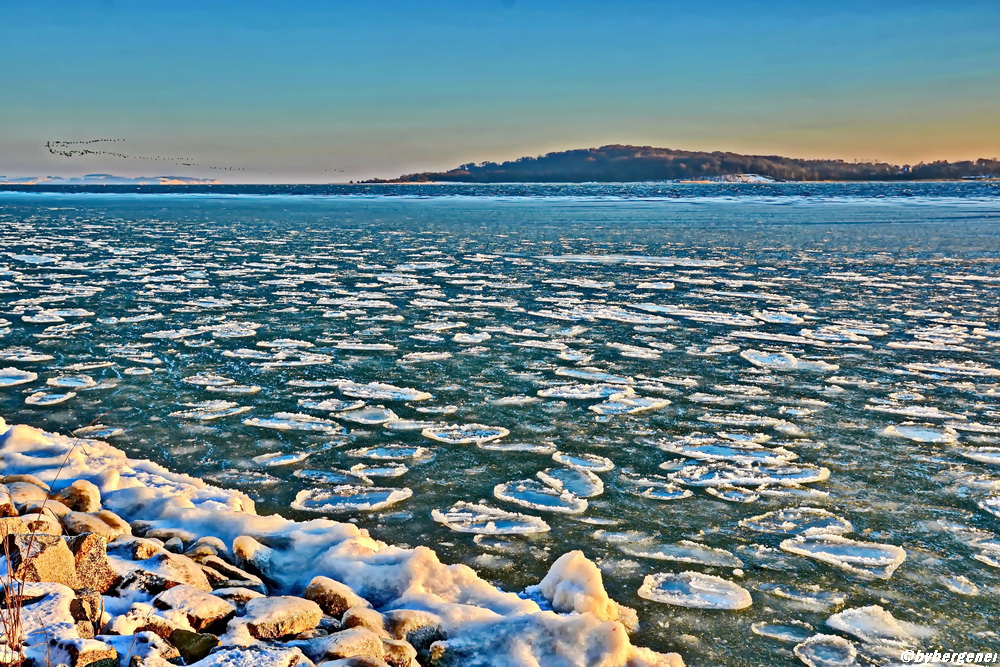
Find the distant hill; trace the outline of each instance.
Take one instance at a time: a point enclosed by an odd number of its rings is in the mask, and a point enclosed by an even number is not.
[[[127,177],[117,176],[110,174],[88,174],[78,177],[39,176],[19,177],[9,177],[0,176],[0,184],[27,185],[92,185],[96,184],[123,185],[201,185],[222,184],[219,180],[179,176]]]
[[[408,174],[386,181],[378,179],[367,182],[473,182],[486,183],[509,182],[624,182],[678,180],[703,180],[740,174],[755,174],[777,180],[801,181],[953,179],[978,176],[1000,177],[1000,161],[993,159],[950,163],[945,161],[912,165],[896,165],[878,162],[848,162],[841,160],[798,159],[779,156],[744,155],[726,152],[698,152],[644,146],[608,145],[603,147],[562,151],[500,163],[488,162],[465,164],[449,171]]]

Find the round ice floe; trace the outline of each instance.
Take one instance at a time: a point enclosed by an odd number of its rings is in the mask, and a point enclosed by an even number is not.
[[[496,427],[479,424],[464,424],[460,425],[448,425],[438,426],[422,429],[422,435],[430,439],[450,444],[477,444],[499,439],[509,435],[509,430],[502,427]]]
[[[235,380],[219,375],[206,373],[189,376],[181,379],[182,382],[199,386],[210,387],[217,387],[235,384]]]
[[[377,407],[365,407],[345,412],[337,413],[335,416],[339,419],[365,425],[372,425],[383,424],[397,420],[398,416],[392,411],[383,407],[379,406]]]
[[[0,387],[6,387],[29,383],[35,381],[38,377],[37,373],[26,371],[11,367],[0,369]]]
[[[740,356],[755,366],[771,370],[788,371],[806,371],[831,372],[839,369],[839,365],[816,360],[804,360],[786,352],[767,352],[759,350],[748,349],[741,352]]]
[[[556,452],[556,446],[551,443],[537,443],[515,442],[492,441],[476,445],[481,449],[489,451],[518,452],[547,455],[550,455]]]
[[[974,377],[995,377],[1000,376],[1000,369],[993,368],[984,364],[970,361],[966,362],[909,363],[904,366],[908,370],[938,374],[946,374]]]
[[[797,315],[783,311],[763,310],[757,310],[750,313],[756,318],[764,322],[775,324],[800,324],[806,321]]]
[[[283,481],[279,478],[262,472],[242,470],[230,469],[207,475],[205,479],[227,487],[252,486],[270,486],[277,485]]]
[[[773,596],[793,601],[814,609],[825,609],[839,606],[845,603],[846,597],[843,593],[822,590],[818,585],[812,584],[795,585],[783,583],[774,583],[767,582],[756,585],[755,589]]]
[[[394,462],[389,462],[380,465],[359,463],[350,468],[350,472],[361,478],[393,478],[401,476],[410,470],[405,464]]]
[[[537,392],[539,396],[547,398],[557,398],[567,400],[580,400],[607,399],[611,398],[618,399],[634,395],[634,390],[628,385],[592,383],[578,383],[554,386],[542,389]]]
[[[44,407],[65,402],[75,397],[77,394],[73,392],[60,393],[40,391],[31,394],[25,398],[24,402],[28,405],[32,405]]]
[[[766,533],[798,535],[827,534],[841,534],[850,532],[854,529],[850,522],[824,509],[809,507],[800,507],[777,510],[739,521],[740,526],[754,531]]]
[[[434,454],[430,449],[424,447],[407,445],[390,445],[373,446],[350,450],[345,453],[351,456],[387,461],[399,461],[408,460],[413,461],[433,458]]]
[[[857,651],[852,642],[836,635],[816,634],[794,647],[794,654],[808,667],[847,667],[856,665]]]
[[[695,459],[709,461],[727,461],[743,464],[765,463],[774,464],[781,464],[796,459],[797,455],[790,451],[779,447],[767,448],[752,444],[745,445],[711,441],[698,443],[692,443],[681,441],[662,443],[658,445],[661,450]]]
[[[550,468],[536,473],[537,477],[546,484],[557,490],[565,490],[583,498],[589,498],[601,495],[604,491],[604,483],[598,476],[588,470],[576,468]]]
[[[970,460],[978,462],[996,465],[1000,465],[1000,447],[977,447],[964,450],[960,452],[962,456]]]
[[[388,488],[346,485],[325,489],[308,489],[300,491],[290,506],[295,509],[305,511],[328,513],[355,511],[377,511],[393,505],[412,496],[412,490],[408,488]]]
[[[812,626],[800,621],[791,621],[784,623],[776,623],[758,622],[751,625],[752,632],[757,635],[780,641],[795,642],[801,642],[809,637],[812,633]]]
[[[743,562],[729,552],[722,549],[713,548],[693,541],[682,540],[674,544],[634,541],[623,544],[619,547],[622,552],[628,555],[659,560],[698,564],[717,567],[738,568],[743,567]]]
[[[261,387],[256,385],[251,385],[229,384],[231,385],[208,386],[204,388],[207,390],[215,393],[249,395],[257,393],[261,391]]]
[[[416,363],[445,360],[452,357],[452,354],[448,352],[411,352],[404,355],[400,359],[400,363]]]
[[[744,486],[802,484],[823,481],[829,478],[829,469],[806,464],[790,465],[776,465],[772,464],[752,466],[737,465],[722,462],[699,466],[689,466],[670,474],[668,479],[685,485],[705,487],[716,486]]]
[[[671,400],[640,397],[624,397],[606,401],[594,405],[588,406],[590,410],[599,414],[604,415],[634,414],[663,408],[671,404]]]
[[[294,476],[314,483],[335,485],[356,484],[362,483],[367,485],[371,485],[371,481],[350,471],[338,470],[329,470],[299,469],[293,472]]]
[[[549,525],[539,517],[510,512],[479,503],[458,502],[445,512],[435,509],[431,511],[434,520],[457,532],[491,535],[532,534],[549,531]]]
[[[203,401],[199,402],[182,404],[192,409],[172,412],[168,415],[172,417],[203,421],[208,421],[239,414],[245,413],[252,409],[250,406],[240,406],[236,403],[224,401]]]
[[[579,369],[571,368],[567,369],[561,368],[555,371],[556,375],[575,378],[575,379],[586,380],[603,383],[627,385],[634,384],[634,379],[627,376],[617,375],[594,368],[585,368]]]
[[[919,631],[918,627],[900,621],[881,606],[874,605],[858,608],[847,609],[831,616],[826,622],[829,627],[854,637],[866,644],[876,644],[899,648],[912,645],[916,639],[913,631]]]
[[[269,467],[275,467],[297,463],[302,461],[309,457],[310,452],[301,452],[283,453],[279,452],[260,455],[252,458],[253,462],[262,465]]]
[[[97,382],[91,377],[87,375],[72,375],[70,376],[60,376],[48,379],[45,383],[49,386],[68,389],[84,389],[97,386]]]
[[[708,494],[727,502],[741,503],[746,504],[755,502],[760,499],[760,495],[754,491],[730,485],[725,485],[721,486],[709,486],[705,490]]]
[[[571,454],[558,451],[552,454],[552,459],[566,466],[586,470],[593,472],[606,472],[614,469],[614,463],[608,458],[592,454],[580,453],[582,454]]]
[[[925,425],[908,422],[897,425],[890,425],[883,430],[885,435],[905,438],[917,442],[941,444],[948,444],[956,442],[958,438],[956,430],[949,427],[939,427],[931,425]]]
[[[494,496],[498,499],[514,503],[524,507],[541,510],[570,514],[581,513],[587,509],[588,501],[567,491],[555,489],[537,480],[530,479],[499,484],[494,487]]]
[[[645,599],[683,607],[717,610],[737,610],[749,607],[753,603],[749,592],[737,584],[715,576],[692,572],[662,573],[646,576],[638,592],[639,596]]]
[[[247,425],[286,431],[302,431],[328,433],[343,433],[343,427],[332,421],[300,413],[277,412],[271,418],[254,418],[246,419],[243,423]]]
[[[630,494],[655,500],[675,500],[689,497],[694,494],[690,491],[665,478],[657,475],[644,476],[629,472],[623,472],[620,479],[626,486],[624,490]]]
[[[302,408],[335,412],[344,412],[359,409],[365,407],[366,403],[361,400],[348,401],[335,398],[320,400],[301,398],[297,401]]]
[[[997,517],[1000,517],[1000,496],[994,496],[978,502],[978,506],[983,510]]]
[[[819,534],[821,535],[804,535],[782,541],[780,547],[787,552],[815,559],[853,573],[888,579],[896,569],[906,558],[906,551],[898,546],[852,540],[841,536]]]
[[[357,383],[350,380],[337,381],[338,390],[347,397],[376,401],[420,401],[432,398],[430,393],[408,388],[399,387],[389,384],[373,382],[369,383]]]

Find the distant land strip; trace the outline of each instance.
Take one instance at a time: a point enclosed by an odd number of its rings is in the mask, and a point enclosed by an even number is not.
[[[955,162],[941,161],[911,165],[900,165],[871,161],[849,161],[829,159],[802,159],[771,155],[745,155],[727,152],[686,151],[645,146],[608,145],[603,147],[561,151],[499,163],[493,162],[469,163],[447,171],[406,174],[394,179],[371,179],[363,183],[462,182],[481,183],[524,182],[604,182],[679,181],[714,181],[749,174],[777,181],[895,181],[914,180],[987,179],[1000,177],[1000,160],[994,158]]]

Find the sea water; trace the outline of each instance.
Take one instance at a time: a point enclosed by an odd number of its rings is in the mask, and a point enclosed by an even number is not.
[[[385,542],[432,545],[448,562],[464,562],[509,591],[537,582],[559,554],[578,548],[601,565],[610,594],[639,612],[638,644],[681,652],[692,665],[793,664],[854,651],[878,662],[898,642],[960,650],[995,650],[1000,601],[1000,189],[992,184],[355,186],[232,186],[221,188],[86,188],[0,193],[0,412],[8,421],[108,440],[128,452],[251,494],[262,511],[356,522]],[[876,604],[891,615],[854,610]]]

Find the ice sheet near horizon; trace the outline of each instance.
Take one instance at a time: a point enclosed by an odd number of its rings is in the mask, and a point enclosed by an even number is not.
[[[538,581],[555,556],[579,547],[600,564],[617,600],[641,612],[637,643],[696,655],[710,664],[788,664],[825,654],[880,656],[878,643],[842,629],[885,619],[873,613],[828,626],[830,614],[871,604],[872,589],[898,622],[931,625],[970,642],[1000,617],[995,579],[1000,560],[1000,270],[996,211],[939,186],[910,193],[888,188],[887,196],[858,201],[831,187],[799,207],[774,201],[674,202],[358,199],[173,197],[168,211],[157,197],[2,195],[0,201],[0,408],[7,420],[105,438],[129,452],[249,493],[263,510],[354,521],[393,544],[434,543],[444,558],[465,562],[511,591]],[[984,610],[976,621],[964,611],[971,595]]]

